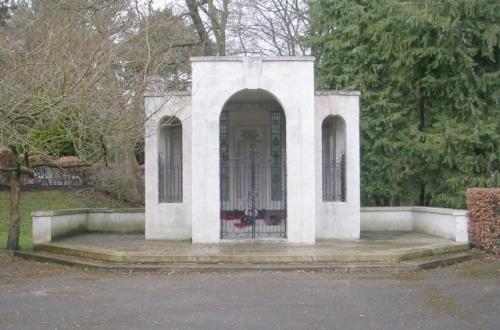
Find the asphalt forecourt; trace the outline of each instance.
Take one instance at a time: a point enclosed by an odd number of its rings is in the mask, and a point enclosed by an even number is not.
[[[122,273],[104,272],[49,263],[41,263],[14,257],[0,256],[0,329],[147,329],[152,328],[177,329],[401,329],[498,329],[500,297],[500,265],[498,261],[474,260],[447,267],[406,273],[358,273],[299,271],[279,272],[271,271],[224,273],[216,272],[183,274],[173,271],[156,273],[132,272]]]

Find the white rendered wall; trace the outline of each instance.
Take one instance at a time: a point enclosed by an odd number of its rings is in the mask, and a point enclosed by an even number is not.
[[[75,211],[61,212],[41,211],[32,213],[32,240],[34,245],[45,243],[47,243],[56,238],[84,232],[86,231],[87,223],[87,214],[85,211],[80,213],[75,212]]]
[[[102,232],[136,233],[144,231],[144,210],[140,209],[75,209],[71,210],[41,211],[32,213],[32,240],[34,245],[48,243],[57,238],[83,233],[91,231]]]
[[[314,94],[313,57],[290,57],[268,58],[234,57],[215,58],[211,57],[192,58],[192,110],[191,123],[193,128],[191,157],[193,171],[191,184],[192,190],[192,243],[217,243],[220,239],[220,193],[219,170],[219,118],[225,103],[233,94],[244,89],[262,89],[273,94],[281,104],[286,118],[287,176],[287,204],[288,208],[287,229],[287,239],[292,243],[315,244],[315,232],[316,204],[314,143],[315,132],[314,113]],[[156,186],[150,181],[145,184]]]
[[[191,211],[190,207],[191,199],[191,96],[187,93],[172,93],[166,95],[158,96],[150,95],[145,98],[145,104],[147,120],[145,126],[145,239],[163,239],[182,240],[191,238]],[[159,170],[158,166],[159,148],[162,144],[159,140],[160,120],[167,116],[175,116],[182,122],[182,128],[183,198],[181,203],[159,203]]]
[[[468,242],[468,237],[467,226],[468,216],[466,210],[459,210],[423,207],[413,207],[413,229],[416,231],[422,232],[441,237],[446,238],[460,242]]]
[[[89,212],[87,222],[87,231],[92,232],[102,232],[125,233],[144,233],[145,227],[144,211],[131,212],[126,209],[123,209],[118,212],[111,210],[108,212]]]
[[[413,231],[413,212],[411,207],[365,207],[361,209],[361,231]]]
[[[358,239],[360,235],[360,169],[359,138],[359,92],[339,92],[329,91],[327,92],[316,92],[315,99],[315,150],[316,194],[316,238],[323,239],[337,238],[342,239]],[[346,202],[322,202],[322,124],[324,119],[330,115],[338,115],[344,120],[346,133],[345,144],[346,154]]]
[[[440,208],[411,206],[409,207],[367,207],[361,209],[361,231],[415,231],[449,239],[459,242],[468,242],[468,215],[467,210],[460,210]]]

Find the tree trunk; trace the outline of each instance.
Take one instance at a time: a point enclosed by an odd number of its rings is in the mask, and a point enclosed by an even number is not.
[[[198,35],[200,42],[202,48],[203,56],[213,56],[214,54],[208,33],[198,11],[198,7],[199,5],[196,0],[185,0],[185,2],[189,12],[189,16],[191,17],[194,27]]]
[[[11,250],[13,251],[19,249],[20,221],[20,180],[21,176],[19,172],[11,172],[10,187],[11,188],[10,195],[10,225],[7,244],[7,250]]]
[[[425,199],[426,193],[425,184],[421,183],[420,182],[420,187],[419,202],[419,206],[425,206]]]
[[[124,181],[126,187],[128,187],[125,194],[126,194],[127,199],[136,203],[144,203],[144,199],[142,190],[139,186],[143,183],[138,181],[138,163],[133,152],[133,147],[127,147],[123,152],[124,162],[123,166],[123,170],[126,179]]]
[[[418,92],[419,98],[419,120],[418,131],[423,132],[424,132],[426,124],[426,113],[425,100],[420,96],[420,92]],[[426,190],[426,186],[425,182],[422,177],[419,180],[420,189],[419,198],[419,206],[425,206],[426,194],[427,194]],[[425,164],[424,155],[420,154],[419,166],[420,168],[424,167]]]

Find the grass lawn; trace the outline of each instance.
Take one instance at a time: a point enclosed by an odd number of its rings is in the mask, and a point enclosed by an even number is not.
[[[70,189],[48,190],[34,190],[22,191],[21,196],[21,227],[20,244],[22,249],[28,249],[32,248],[32,237],[31,233],[32,229],[31,217],[31,213],[35,211],[64,209],[109,207],[110,208],[124,207],[126,205],[112,198],[88,189]],[[9,203],[10,193],[7,191],[0,191],[0,250],[5,249],[8,234],[9,222]]]

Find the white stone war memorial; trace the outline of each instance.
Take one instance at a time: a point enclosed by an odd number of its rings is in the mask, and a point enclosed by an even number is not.
[[[194,243],[217,243],[245,239],[280,239],[290,243],[314,244],[317,239],[357,239],[360,235],[359,92],[314,91],[314,57],[193,57],[192,62],[192,84],[190,92],[175,92],[146,95],[145,168],[146,202],[145,209],[145,239],[190,240]]]

